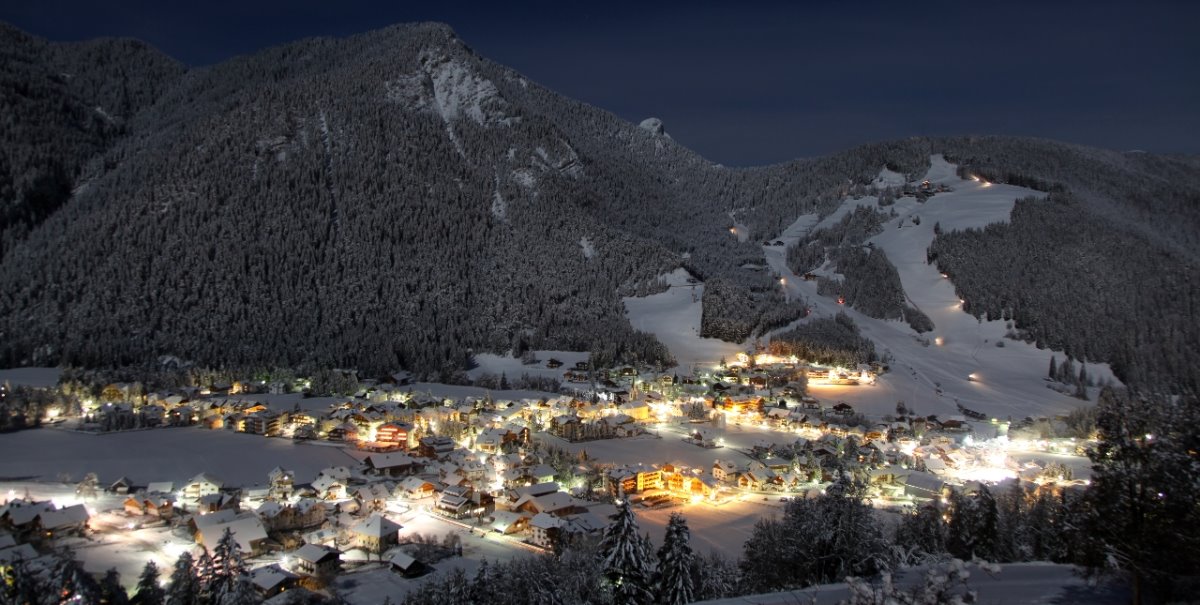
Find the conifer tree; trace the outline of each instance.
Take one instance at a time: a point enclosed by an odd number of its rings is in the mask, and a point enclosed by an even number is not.
[[[613,601],[615,605],[648,605],[654,601],[649,588],[652,571],[650,561],[649,549],[645,539],[639,533],[637,522],[628,500],[620,500],[601,541],[600,550],[603,572],[610,582],[613,593]]]
[[[662,546],[658,551],[657,602],[663,605],[684,605],[693,601],[694,587],[695,556],[690,545],[690,532],[684,517],[678,513],[671,513]]]
[[[119,574],[115,568],[108,570],[99,583],[101,602],[107,605],[128,605],[130,601],[127,592],[121,583]]]
[[[166,594],[161,585],[159,571],[154,561],[148,561],[141,572],[135,594],[131,599],[132,605],[164,605]]]
[[[170,578],[170,583],[166,591],[166,605],[198,605],[200,601],[201,585],[192,555],[185,551],[177,559]]]

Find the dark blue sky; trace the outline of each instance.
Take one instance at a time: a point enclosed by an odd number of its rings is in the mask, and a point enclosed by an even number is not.
[[[405,21],[446,21],[477,51],[555,90],[612,111],[631,121],[657,115],[675,138],[713,160],[731,165],[755,165],[832,152],[865,142],[923,134],[1015,134],[1040,136],[1110,148],[1200,153],[1200,2],[1013,2],[643,3],[604,2],[466,3],[442,7],[436,3],[282,0],[263,2],[213,0],[188,3],[130,1],[108,3],[74,0],[5,0],[0,18],[38,35],[60,41],[112,35],[140,37],[187,64],[202,65],[302,37],[322,35],[342,36]]]

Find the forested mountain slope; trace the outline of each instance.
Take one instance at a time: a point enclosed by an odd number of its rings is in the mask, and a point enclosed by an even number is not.
[[[452,379],[474,352],[551,348],[594,350],[604,357],[669,362],[669,353],[652,338],[630,329],[619,296],[654,290],[655,277],[682,265],[724,296],[705,296],[705,332],[738,341],[802,313],[799,304],[786,305],[769,273],[742,268],[763,263],[762,241],[776,236],[801,214],[830,212],[846,195],[867,192],[882,166],[915,178],[928,168],[930,153],[942,153],[981,175],[1071,191],[1082,213],[1114,226],[1113,237],[1171,251],[1171,261],[1194,267],[1197,173],[1195,159],[1109,152],[1034,140],[1001,138],[912,139],[872,144],[825,157],[750,169],[731,169],[711,164],[663,134],[552,92],[474,53],[446,25],[400,25],[344,39],[307,39],[202,69],[184,69],[135,41],[50,44],[7,27],[0,29],[5,57],[0,98],[31,118],[4,122],[0,189],[8,216],[0,275],[0,363],[108,365],[148,361],[166,353],[206,364],[246,367],[351,366],[375,373],[405,367],[439,379]],[[1195,342],[1183,320],[1195,314],[1183,297],[1161,312],[1180,321],[1180,343]],[[963,279],[974,301],[1015,284]],[[1052,291],[1023,303],[1026,310],[1062,299]],[[1069,290],[1077,278],[1062,265],[1062,279],[1047,287]],[[1045,247],[1052,267],[1057,244],[1049,227]],[[1075,356],[1108,355],[1111,349],[1081,348]],[[979,271],[964,264],[955,269],[964,276]],[[59,81],[68,70],[89,74]],[[729,233],[736,219],[744,237]]]
[[[182,65],[137,40],[105,39],[73,44],[50,44],[0,22],[0,152],[0,257],[67,200],[87,161],[106,149],[125,131],[127,120],[150,104],[183,73]]]

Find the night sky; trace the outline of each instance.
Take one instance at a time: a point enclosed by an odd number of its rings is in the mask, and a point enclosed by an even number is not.
[[[916,3],[656,3],[654,8],[614,2],[481,3],[442,7],[440,3],[283,0],[263,2],[102,2],[74,0],[6,0],[0,8],[0,19],[54,41],[118,35],[141,38],[190,65],[204,65],[302,37],[353,34],[399,22],[434,20],[446,22],[475,50],[559,92],[606,109],[635,122],[649,116],[661,117],[672,137],[709,158],[729,165],[755,165],[832,152],[866,142],[922,134],[1006,134],[1033,135],[1116,149],[1200,153],[1200,2],[1142,2]]]

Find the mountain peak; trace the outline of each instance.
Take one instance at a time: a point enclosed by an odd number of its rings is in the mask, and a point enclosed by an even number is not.
[[[665,129],[661,119],[654,117],[648,117],[639,124],[639,127],[657,136],[669,136],[665,133]]]

